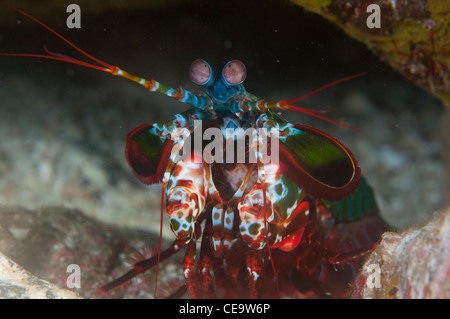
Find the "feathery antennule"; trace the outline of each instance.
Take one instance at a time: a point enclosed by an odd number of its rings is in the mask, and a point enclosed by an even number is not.
[[[359,133],[361,133],[361,131],[353,127],[348,125],[331,119],[323,116],[318,112],[301,107],[291,106],[293,105],[288,105],[287,109],[296,111],[301,112],[320,119],[324,120],[337,125],[345,127]]]
[[[321,114],[325,114],[329,112],[329,110],[323,111],[317,111],[291,105],[292,104],[301,101],[314,95],[328,88],[349,80],[359,77],[363,76],[367,73],[365,72],[360,73],[348,76],[325,85],[301,97],[295,99],[289,100],[284,100],[280,101],[276,104],[278,108],[291,110],[304,113],[309,115],[329,122],[338,125],[348,128],[361,134],[361,131],[355,128],[350,126],[328,118],[321,115]]]
[[[26,57],[30,57],[48,59],[66,62],[83,66],[95,69],[106,72],[111,73],[111,70],[103,67],[94,65],[83,61],[78,60],[73,58],[61,56],[58,56],[58,54],[50,55],[33,54],[13,53],[0,53],[0,56],[9,56]]]
[[[295,99],[289,100],[285,100],[278,102],[282,105],[286,105],[295,103],[310,97],[328,88],[336,85],[343,82],[359,77],[363,76],[367,73],[366,72],[362,72],[362,73],[355,74],[335,81],[319,88],[301,97]]]
[[[71,42],[63,36],[42,22],[23,11],[9,4],[3,3],[1,3],[1,4],[10,8],[18,12],[32,20],[40,25],[55,35],[75,49],[87,57],[101,65],[102,65],[108,69],[113,70],[115,67],[105,62],[100,60],[89,54]],[[5,55],[9,55],[7,54],[2,54]],[[62,60],[60,61],[64,61],[66,60]],[[51,57],[46,57],[49,58]],[[71,61],[66,61],[69,62]]]

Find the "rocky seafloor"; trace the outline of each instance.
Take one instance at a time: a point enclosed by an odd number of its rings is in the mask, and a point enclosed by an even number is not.
[[[190,62],[200,57],[219,67],[228,60],[239,58],[247,65],[246,89],[267,101],[295,98],[344,76],[366,71],[367,75],[324,91],[300,105],[318,110],[331,109],[327,116],[360,129],[362,134],[291,111],[283,112],[288,121],[313,125],[337,137],[352,150],[359,162],[363,173],[375,191],[381,214],[389,223],[401,229],[425,222],[449,203],[450,170],[450,113],[437,99],[403,79],[359,44],[349,39],[332,25],[288,3],[278,5],[271,1],[259,8],[251,1],[231,6],[205,3],[138,11],[91,14],[83,19],[83,27],[78,31],[68,30],[57,21],[46,21],[87,51],[130,72],[176,87],[198,90],[187,78]],[[124,150],[127,133],[140,124],[166,121],[184,109],[183,105],[166,97],[148,93],[136,84],[73,65],[15,57],[0,57],[0,251],[38,277],[64,287],[67,264],[80,264],[83,270],[81,296],[98,297],[93,290],[125,270],[129,255],[158,243],[160,218],[160,185],[144,186],[134,177],[125,160]],[[69,54],[76,53],[38,27],[13,12],[20,24],[0,24],[0,52],[42,52],[43,43],[52,50]],[[181,259],[176,257],[166,263],[160,278],[168,291],[183,281]],[[147,279],[141,278],[124,292],[116,292],[116,297],[148,297],[152,295],[153,273]],[[163,235],[165,246],[174,238],[167,226]],[[2,292],[1,297],[15,297]]]

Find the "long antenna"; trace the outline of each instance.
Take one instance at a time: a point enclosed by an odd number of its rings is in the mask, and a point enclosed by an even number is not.
[[[348,76],[333,82],[325,85],[301,97],[295,99],[289,100],[285,100],[279,102],[285,105],[286,105],[295,103],[310,97],[328,88],[336,85],[343,82],[359,77],[363,76],[367,73],[365,72],[361,72],[363,73],[360,73]]]
[[[112,70],[116,67],[107,63],[94,57],[75,45],[63,36],[42,22],[32,16],[21,10],[9,4],[4,3],[0,3],[1,4],[10,8],[22,14],[40,25],[55,35],[75,49],[87,57],[96,62],[111,70]],[[55,59],[58,60],[70,62],[72,62],[64,59],[64,57],[61,57],[61,59]],[[51,57],[41,56],[38,55],[37,57],[45,58],[49,58]],[[12,55],[10,54],[1,54],[4,55]],[[75,59],[70,58],[70,59],[75,60]],[[30,56],[34,56],[32,55],[27,55]]]

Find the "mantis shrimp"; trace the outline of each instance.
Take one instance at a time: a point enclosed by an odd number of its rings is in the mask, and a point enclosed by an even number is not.
[[[161,204],[161,233],[163,212],[165,206],[175,240],[169,248],[162,250],[161,236],[157,255],[137,262],[129,272],[102,287],[102,291],[110,290],[155,266],[157,275],[160,262],[184,249],[184,284],[172,296],[179,296],[188,291],[192,298],[243,298],[298,296],[303,297],[344,297],[365,256],[375,245],[385,228],[371,189],[363,177],[357,161],[349,149],[337,139],[313,127],[289,122],[275,111],[282,109],[298,111],[355,130],[351,127],[328,118],[321,112],[292,105],[333,85],[364,75],[357,74],[335,81],[297,99],[268,102],[248,92],[243,85],[247,72],[244,63],[239,60],[228,61],[218,74],[205,60],[197,59],[192,63],[189,74],[194,83],[207,88],[204,93],[196,94],[181,88],[176,89],[153,80],[149,80],[133,75],[118,67],[95,58],[40,21],[19,9],[6,5],[31,19],[57,36],[93,62],[87,62],[47,50],[45,54],[4,53],[0,55],[49,59],[75,64],[105,72],[138,83],[150,92],[157,92],[186,104],[189,108],[166,123],[143,124],[128,134],[125,150],[126,158],[135,176],[144,184],[162,183]]]

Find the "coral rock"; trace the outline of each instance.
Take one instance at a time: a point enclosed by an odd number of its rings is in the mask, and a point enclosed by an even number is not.
[[[60,288],[46,281],[39,279],[18,265],[10,259],[1,253],[0,254],[0,298],[39,299],[76,299],[80,298],[79,295],[74,292]]]
[[[362,268],[362,272],[357,279],[352,294],[352,298],[375,298],[380,299],[385,298],[412,299],[433,298],[450,299],[450,281],[448,276],[450,272],[450,207],[446,210],[437,215],[423,227],[410,229],[399,233],[388,232],[384,234],[380,243],[370,256]]]

